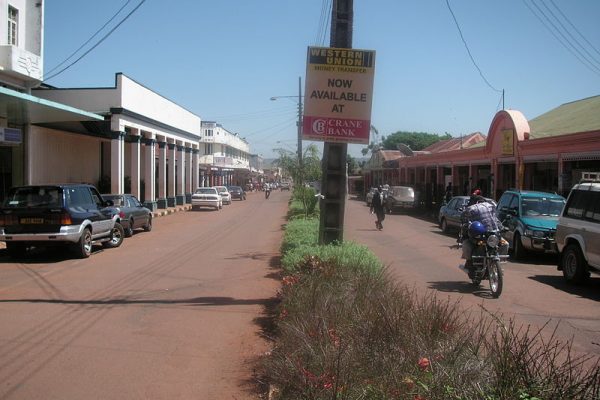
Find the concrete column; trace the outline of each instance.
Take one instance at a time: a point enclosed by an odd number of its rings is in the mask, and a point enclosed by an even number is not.
[[[168,174],[167,185],[168,183],[167,192],[167,203],[168,207],[174,207],[176,204],[176,162],[175,164],[176,156],[176,145],[173,143],[168,143]]]
[[[153,138],[147,139],[143,138],[142,141],[145,145],[144,179],[145,183],[145,200],[144,205],[151,210],[155,211],[157,207],[156,196],[155,180],[156,158],[156,142]]]
[[[178,181],[176,187],[177,190],[176,195],[176,204],[181,205],[185,204],[185,193],[186,171],[186,163],[185,158],[184,147],[180,145],[176,145],[177,153],[177,179]]]
[[[141,194],[140,189],[140,182],[141,176],[140,167],[141,163],[140,156],[140,150],[141,146],[140,142],[141,137],[139,135],[135,136],[135,135],[130,138],[132,139],[131,146],[131,193],[139,199]]]
[[[194,190],[193,181],[193,176],[194,166],[193,159],[192,148],[186,147],[185,151],[186,155],[186,188],[185,193],[186,199],[186,203],[191,203],[191,196]]]
[[[158,204],[158,208],[163,209],[167,208],[167,192],[166,181],[167,173],[166,175],[167,157],[167,142],[159,142],[159,180],[158,187],[159,193]]]
[[[201,186],[200,182],[199,159],[199,151],[196,149],[192,149],[193,156],[192,167],[192,193],[200,186]]]
[[[124,191],[124,142],[125,132],[113,132],[113,136],[111,142],[111,193],[118,194],[122,194]]]

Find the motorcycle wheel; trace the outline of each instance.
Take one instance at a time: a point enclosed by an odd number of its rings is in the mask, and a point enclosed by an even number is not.
[[[490,290],[493,297],[497,298],[501,295],[503,287],[503,275],[502,270],[498,261],[492,261],[488,266],[488,270]]]

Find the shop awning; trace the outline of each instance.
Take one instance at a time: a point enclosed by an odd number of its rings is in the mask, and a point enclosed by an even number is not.
[[[0,87],[0,118],[5,118],[9,124],[20,125],[80,121],[103,121],[104,117],[100,115],[72,107],[67,105],[44,99],[3,87]]]

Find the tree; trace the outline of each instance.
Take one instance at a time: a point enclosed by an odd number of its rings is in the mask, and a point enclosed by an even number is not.
[[[380,149],[381,143],[381,139],[379,136],[379,132],[375,126],[371,125],[370,127],[370,131],[374,139],[371,142],[367,147],[362,149],[361,152],[363,156],[365,156],[370,152],[372,153]]]
[[[443,135],[433,134],[422,132],[413,132],[399,131],[383,138],[382,143],[384,149],[389,150],[396,150],[398,149],[397,145],[400,143],[408,145],[413,150],[421,150],[439,141],[451,139],[452,137],[448,132]]]
[[[349,154],[347,154],[347,158],[348,172],[350,174],[357,170],[359,167],[357,160]]]
[[[318,200],[315,196],[314,189],[306,187],[306,183],[310,182],[321,181],[322,172],[318,149],[316,145],[312,144],[304,149],[301,166],[296,153],[282,148],[274,149],[280,156],[273,163],[282,168],[283,172],[292,178],[294,185],[294,196],[299,198],[304,208],[305,216],[308,216]]]

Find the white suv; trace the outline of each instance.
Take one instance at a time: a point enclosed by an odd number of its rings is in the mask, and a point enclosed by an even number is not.
[[[600,172],[598,173],[584,173],[582,181],[572,188],[565,206],[557,224],[556,241],[560,255],[558,262],[558,270],[562,270],[564,277],[568,282],[577,283],[584,283],[589,277],[591,272],[600,273]]]

